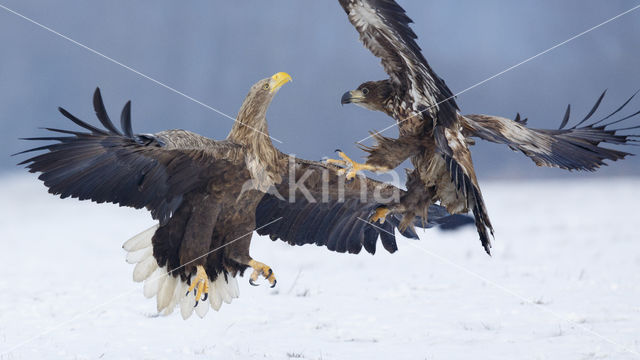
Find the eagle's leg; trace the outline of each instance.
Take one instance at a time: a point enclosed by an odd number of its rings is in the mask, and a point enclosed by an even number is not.
[[[379,221],[381,225],[385,223],[386,217],[390,212],[391,211],[388,207],[384,206],[379,206],[381,207],[378,207],[370,218],[369,221],[375,224]]]
[[[225,247],[225,255],[231,262],[231,264],[235,263],[233,267],[244,271],[247,267],[251,267],[253,271],[249,279],[250,285],[257,286],[256,281],[261,276],[268,280],[273,288],[276,284],[276,279],[272,269],[264,263],[255,260],[250,256],[249,252],[251,241],[251,236],[246,236],[251,233],[255,226],[255,218],[253,217],[255,213],[255,207],[264,194],[257,194],[260,196],[255,198],[256,202],[254,205],[242,207],[249,214],[246,219],[246,223],[238,226],[236,230],[229,235],[229,239],[237,239],[229,242],[229,246]],[[244,196],[250,196],[251,192],[247,192]]]
[[[337,150],[338,155],[342,158],[342,160],[328,159],[325,161],[328,163],[346,167],[338,172],[341,174],[346,174],[346,179],[351,180],[357,176],[358,172],[367,170],[374,172],[384,172],[389,170],[388,168],[384,167],[358,163],[350,159],[346,154],[339,150]]]
[[[272,288],[276,286],[277,281],[274,274],[272,269],[264,263],[259,262],[252,259],[249,261],[248,265],[254,269],[254,270],[250,277],[249,281],[251,285],[256,286],[258,285],[255,283],[260,275],[264,276],[270,283]]]

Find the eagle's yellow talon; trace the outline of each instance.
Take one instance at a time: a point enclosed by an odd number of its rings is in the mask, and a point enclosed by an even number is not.
[[[373,223],[378,223],[376,222],[380,221],[380,224],[384,224],[386,217],[389,213],[390,211],[388,208],[384,207],[378,207],[375,211],[374,213],[369,220]]]
[[[256,286],[258,285],[255,282],[261,274],[271,284],[271,288],[275,286],[277,282],[274,274],[272,269],[268,266],[260,262],[254,260],[250,260],[248,265],[254,269],[254,270],[250,277],[249,281],[251,285]]]
[[[203,266],[198,265],[196,269],[197,269],[195,277],[193,278],[190,286],[186,294],[187,295],[192,291],[194,291],[196,302],[196,306],[198,302],[202,297],[204,293],[204,299],[208,298],[209,285],[208,276]]]
[[[333,164],[345,167],[337,171],[339,175],[346,175],[346,180],[352,180],[357,176],[359,172],[366,170],[376,172],[383,171],[387,171],[386,168],[365,164],[361,164],[354,161],[349,158],[346,154],[341,151],[337,151],[338,155],[343,159],[341,160],[331,159],[327,159],[326,162],[330,164]]]
[[[347,166],[347,164],[346,162],[342,160],[332,159],[326,159],[326,163],[331,164],[337,165],[340,166]]]

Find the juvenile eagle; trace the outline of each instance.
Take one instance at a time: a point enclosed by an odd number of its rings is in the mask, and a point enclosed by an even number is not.
[[[384,248],[391,252],[397,250],[394,233],[399,221],[396,217],[382,227],[371,227],[365,221],[377,207],[397,202],[402,191],[390,185],[367,179],[347,184],[337,172],[338,168],[320,163],[291,158],[276,149],[269,138],[265,113],[279,88],[291,79],[287,73],[278,73],[252,86],[239,111],[236,122],[226,140],[217,141],[183,130],[172,130],[151,134],[133,134],[131,122],[131,102],[126,103],[121,116],[121,130],[114,125],[107,114],[99,89],[94,94],[93,103],[97,117],[104,128],[96,127],[77,118],[60,107],[60,113],[88,132],[47,128],[65,135],[27,139],[57,142],[25,151],[47,151],[22,162],[32,172],[36,172],[52,194],[149,210],[159,224],[128,240],[123,247],[128,252],[127,261],[136,264],[133,274],[134,281],[144,281],[144,295],[149,298],[156,296],[158,312],[170,313],[179,303],[183,317],[189,317],[194,309],[202,318],[211,305],[215,310],[238,295],[236,276],[251,268],[250,281],[252,285],[262,275],[274,287],[277,279],[270,267],[252,258],[249,253],[252,232],[257,228],[259,233],[297,245],[316,243],[338,252],[359,253],[362,247],[374,254],[379,235]],[[447,213],[442,207],[431,207],[432,223],[448,221]],[[418,238],[413,231],[403,231],[406,236]]]
[[[474,170],[468,145],[473,143],[472,136],[504,144],[529,156],[536,164],[572,170],[595,170],[607,160],[623,159],[628,153],[600,147],[600,143],[625,144],[632,140],[614,130],[606,129],[610,125],[628,119],[638,113],[607,124],[601,124],[622,109],[629,101],[607,117],[590,125],[580,126],[591,117],[602,100],[603,94],[587,117],[572,128],[564,129],[569,119],[569,107],[559,130],[539,130],[526,128],[526,119],[513,121],[505,118],[482,115],[461,116],[453,94],[442,79],[431,69],[416,41],[417,37],[409,26],[412,21],[394,0],[338,0],[359,33],[362,42],[381,62],[390,79],[366,82],[343,95],[341,103],[353,103],[371,110],[382,111],[396,120],[399,127],[399,137],[395,140],[376,133],[372,134],[377,143],[374,147],[362,147],[369,153],[365,164],[358,164],[340,152],[342,159],[328,161],[348,168],[347,178],[353,178],[359,170],[384,171],[396,168],[409,157],[415,169],[407,178],[408,193],[403,196],[402,203],[394,207],[380,208],[371,219],[383,221],[389,210],[407,214],[407,222],[401,224],[401,229],[409,225],[415,214],[422,214],[429,205],[439,201],[450,213],[473,212],[481,243],[489,254],[491,245],[488,233],[493,231]]]

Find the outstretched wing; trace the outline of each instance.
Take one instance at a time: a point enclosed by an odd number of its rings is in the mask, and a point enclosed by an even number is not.
[[[639,111],[614,121],[609,120],[615,115],[619,113],[634,97],[637,93],[632,96],[616,110],[607,116],[588,125],[581,125],[586,122],[595,114],[603,99],[606,92],[603,92],[587,116],[571,128],[565,128],[570,118],[570,106],[568,106],[563,120],[558,130],[542,129],[531,129],[526,126],[527,119],[521,120],[519,113],[515,120],[496,116],[482,115],[471,115],[459,116],[466,134],[496,143],[507,144],[513,151],[520,151],[530,158],[539,166],[556,167],[569,170],[583,170],[594,171],[602,165],[606,165],[605,160],[617,161],[631,154],[599,146],[603,143],[618,145],[623,145],[639,141],[631,138],[639,135],[632,135],[620,134],[620,130],[628,130],[640,127],[640,125],[622,129],[610,129],[612,125],[619,124],[640,114]]]
[[[229,161],[233,146],[229,144],[220,144],[192,133],[182,131],[161,133],[157,135],[134,135],[131,127],[130,102],[126,104],[122,112],[121,121],[122,131],[116,128],[106,113],[99,89],[94,93],[94,106],[96,114],[104,129],[93,126],[77,118],[60,107],[60,113],[89,132],[84,132],[47,128],[47,130],[67,135],[30,138],[24,140],[56,141],[54,143],[26,150],[18,154],[39,151],[47,151],[24,161],[18,165],[26,165],[31,173],[40,172],[39,176],[52,194],[84,200],[89,199],[98,203],[108,202],[135,208],[148,208],[153,217],[164,223],[179,206],[185,194],[205,184],[214,176],[234,165]],[[175,146],[175,140],[184,143],[193,140],[190,149]]]
[[[348,16],[350,21],[358,31],[362,42],[375,56],[380,58],[382,65],[396,86],[403,89],[410,98],[407,103],[412,105],[414,112],[428,111],[433,115],[444,112],[445,117],[452,117],[457,109],[452,93],[442,79],[433,71],[424,57],[416,41],[417,36],[410,27],[411,20],[406,14],[402,7],[392,0],[338,0]]]
[[[256,212],[256,224],[260,235],[269,235],[273,240],[280,239],[294,245],[315,244],[319,246],[325,246],[330,250],[340,252],[359,253],[363,247],[370,253],[375,253],[377,240],[379,237],[384,248],[393,254],[397,249],[395,231],[400,225],[400,217],[395,214],[388,215],[384,223],[372,223],[368,220],[378,207],[397,204],[403,191],[391,185],[363,177],[359,177],[351,182],[346,182],[343,175],[338,174],[339,168],[321,163],[297,159],[291,159],[288,172],[293,177],[283,176],[284,182],[277,186],[272,193],[266,195],[258,206]],[[421,219],[416,219],[415,225],[429,227],[442,223],[452,224],[450,216],[442,207],[432,206],[429,210],[428,224],[423,225]],[[408,228],[400,233],[407,237],[417,239],[417,235],[413,229]],[[263,228],[259,228],[279,218],[283,219]],[[463,221],[455,224],[459,226],[466,225]]]

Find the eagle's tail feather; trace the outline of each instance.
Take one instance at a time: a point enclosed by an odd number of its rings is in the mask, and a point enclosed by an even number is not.
[[[126,251],[131,252],[145,248],[151,246],[151,240],[153,235],[160,225],[157,224],[138,234],[126,241],[123,245],[123,247]]]
[[[198,301],[197,307],[195,297],[192,291],[185,297],[189,284],[180,277],[169,274],[166,266],[160,267],[153,255],[152,238],[159,225],[155,225],[128,240],[123,246],[127,252],[127,263],[136,264],[133,273],[133,279],[137,282],[144,282],[143,293],[146,298],[157,297],[157,311],[164,315],[170,315],[178,305],[182,316],[185,320],[190,317],[194,311],[201,318],[205,316],[210,306],[218,312],[223,302],[228,303],[239,296],[239,290],[237,279],[230,274],[219,273],[215,281],[209,281],[209,292],[207,301]]]

